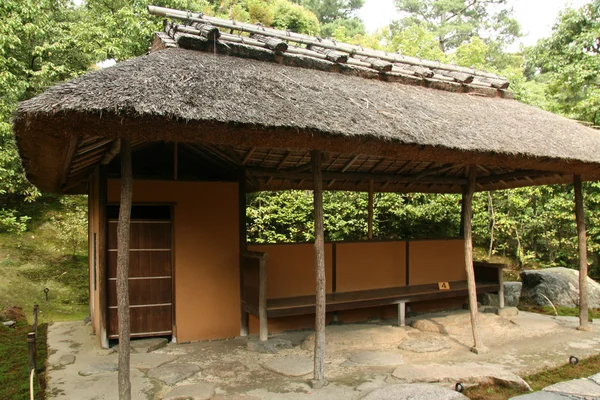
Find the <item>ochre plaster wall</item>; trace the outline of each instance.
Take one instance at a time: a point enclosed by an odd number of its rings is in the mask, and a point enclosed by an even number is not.
[[[353,243],[336,243],[336,291],[341,292],[403,286],[406,284],[406,242],[355,242]]]
[[[268,253],[267,268],[267,298],[277,298],[290,297],[314,294],[316,289],[314,245],[306,243],[299,243],[297,244],[272,244],[262,245],[252,244],[247,246],[250,251],[256,251]],[[331,293],[332,287],[332,245],[328,243],[325,246],[325,259],[326,283],[327,293]]]
[[[238,336],[240,329],[239,263],[239,238],[238,183],[208,182],[157,181],[135,181],[133,189],[133,201],[139,203],[174,203],[174,251],[175,313],[176,335],[178,342],[184,342]],[[108,180],[108,201],[115,203],[119,201],[119,180]]]
[[[410,285],[466,280],[466,276],[464,256],[464,240],[460,239],[449,239],[447,240],[434,240],[412,241],[409,244],[409,265],[410,269],[409,280]]]

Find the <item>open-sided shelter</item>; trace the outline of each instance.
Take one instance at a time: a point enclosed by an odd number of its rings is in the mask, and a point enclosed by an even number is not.
[[[118,335],[117,295],[118,223],[120,202],[132,201],[130,229],[128,282],[132,336],[168,335],[181,342],[226,337],[258,331],[265,340],[267,331],[314,326],[321,332],[325,319],[357,320],[373,314],[399,316],[401,324],[406,303],[416,311],[463,302],[471,288],[470,305],[475,305],[475,281],[478,292],[502,290],[498,271],[482,266],[475,277],[471,252],[471,199],[473,192],[544,184],[567,183],[595,180],[600,176],[600,134],[576,122],[512,100],[506,79],[484,72],[355,47],[323,39],[169,9],[150,7],[150,12],[171,19],[156,36],[148,54],[49,88],[46,92],[21,104],[14,118],[14,131],[29,179],[44,192],[89,194],[90,306],[94,330],[104,346]],[[351,242],[323,243],[321,190],[350,190],[372,192],[463,193],[464,237],[427,241],[371,241]],[[245,229],[245,194],[254,190],[314,189],[316,243],[247,245]],[[130,183],[127,171],[132,163],[134,182]],[[439,282],[450,282],[450,290],[438,287]],[[471,306],[472,320],[476,323],[477,309]],[[475,331],[475,347],[482,346]]]

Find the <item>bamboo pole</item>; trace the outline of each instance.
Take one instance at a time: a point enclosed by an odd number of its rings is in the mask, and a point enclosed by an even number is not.
[[[371,240],[373,239],[373,210],[374,182],[371,178],[369,181],[368,204],[368,239]]]
[[[579,330],[590,330],[588,318],[588,285],[587,278],[588,274],[587,251],[587,244],[585,220],[582,189],[581,175],[574,175],[574,193],[575,201],[576,221],[578,236],[579,273]]]
[[[117,274],[116,278],[119,338],[119,352],[118,391],[120,400],[131,400],[130,366],[130,319],[128,278],[129,274],[130,223],[133,179],[132,174],[131,147],[129,140],[121,140],[120,156],[121,160],[121,191],[117,235]]]
[[[480,77],[489,78],[501,81],[507,81],[502,77],[489,73],[468,68],[410,57],[404,56],[399,54],[389,53],[369,49],[365,49],[360,46],[356,46],[287,31],[285,32],[266,27],[208,16],[201,13],[195,13],[150,5],[149,4],[148,9],[149,14],[186,21],[205,23],[209,23],[220,28],[235,30],[248,33],[272,37],[305,45],[316,46],[328,49],[346,52],[352,55],[356,55],[366,57],[372,57],[393,63],[400,63],[415,66],[425,67],[444,71],[464,73]]]
[[[327,384],[324,372],[325,350],[326,291],[325,263],[324,258],[324,238],[323,215],[323,188],[321,164],[321,152],[316,149],[311,152],[314,192],[313,190],[314,200],[315,246],[316,298],[315,337],[314,360],[314,374],[312,383],[314,388],[321,388]]]
[[[468,182],[465,188],[462,201],[464,213],[463,216],[465,256],[465,265],[467,277],[469,301],[469,305],[473,335],[474,345],[470,350],[478,355],[484,353],[489,350],[483,345],[479,331],[478,308],[473,260],[472,233],[472,199],[476,184],[476,166],[470,166],[468,173]]]

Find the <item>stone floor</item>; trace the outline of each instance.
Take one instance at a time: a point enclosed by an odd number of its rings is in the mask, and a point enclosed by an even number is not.
[[[391,327],[391,321],[374,321],[363,324],[334,325],[327,327],[326,374],[329,384],[321,389],[311,389],[313,335],[310,331],[291,332],[275,336],[289,346],[278,346],[277,354],[270,353],[274,346],[261,353],[247,348],[260,349],[254,337],[186,344],[172,344],[160,339],[132,341],[131,370],[133,399],[299,399],[416,399],[420,398],[459,399],[466,398],[452,389],[457,382],[468,384],[495,382],[511,386],[528,387],[520,376],[567,363],[571,355],[581,358],[600,353],[600,332],[576,331],[577,319],[524,313],[510,317],[480,313],[483,339],[490,350],[487,354],[477,355],[469,351],[472,344],[468,312],[457,311],[420,316],[410,321],[410,327]],[[113,350],[97,349],[89,327],[80,322],[55,323],[49,327],[48,397],[68,399],[117,399],[117,355]],[[415,393],[430,394],[425,397],[414,397]],[[589,386],[591,381],[580,384]]]

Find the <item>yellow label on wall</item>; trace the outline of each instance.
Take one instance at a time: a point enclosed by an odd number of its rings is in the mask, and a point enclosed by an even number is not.
[[[440,290],[449,290],[450,288],[450,286],[448,282],[438,282],[438,286]]]

